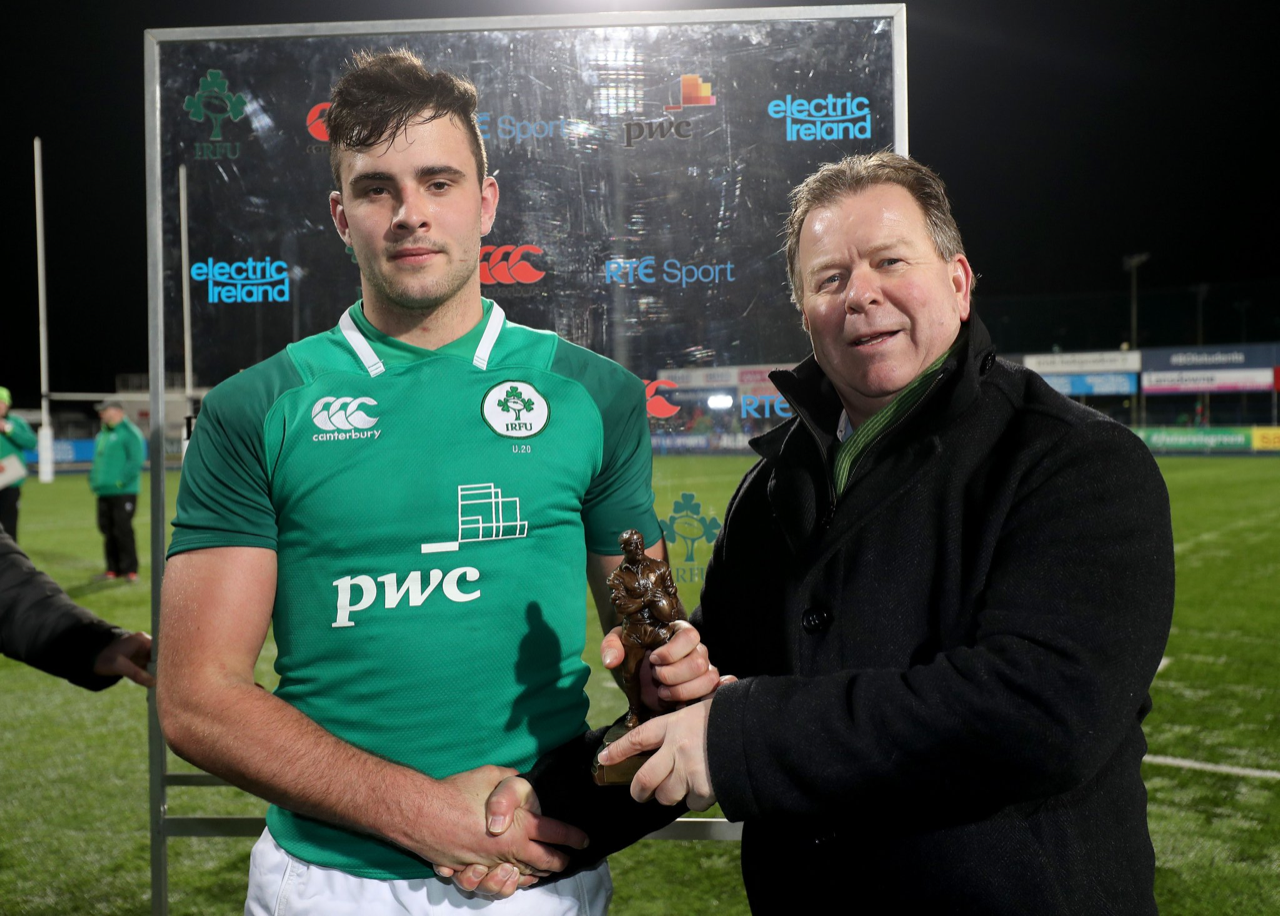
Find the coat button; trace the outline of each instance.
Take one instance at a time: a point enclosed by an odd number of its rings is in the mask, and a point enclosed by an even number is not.
[[[994,365],[996,358],[994,351],[988,353],[984,358],[981,367],[981,372],[984,374],[989,371]]]
[[[832,616],[829,610],[822,608],[808,608],[802,616],[802,625],[805,631],[812,634],[820,633],[828,629],[832,621]]]

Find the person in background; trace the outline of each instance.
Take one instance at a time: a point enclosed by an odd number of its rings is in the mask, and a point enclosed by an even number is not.
[[[0,532],[0,653],[88,690],[98,691],[114,685],[122,676],[149,688],[156,682],[147,669],[151,656],[152,638],[145,632],[129,632],[103,620],[73,602],[53,580],[37,569],[6,532]]]
[[[36,447],[37,439],[29,424],[19,416],[9,414],[13,399],[8,388],[0,387],[0,527],[16,541],[18,537],[18,520],[21,489],[27,475],[22,454],[23,450]]]
[[[97,523],[104,537],[106,569],[94,579],[113,580],[122,578],[132,583],[137,581],[138,562],[132,521],[140,487],[140,476],[144,458],[144,438],[141,432],[125,415],[123,406],[119,401],[108,400],[95,405],[103,425],[95,439],[94,454],[88,483],[97,497]]]

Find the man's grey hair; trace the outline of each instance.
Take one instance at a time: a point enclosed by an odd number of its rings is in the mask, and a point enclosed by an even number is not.
[[[904,156],[886,150],[869,154],[849,156],[838,162],[825,164],[793,189],[790,195],[791,209],[783,230],[792,301],[799,307],[803,294],[797,266],[797,255],[801,231],[807,217],[814,209],[830,205],[844,197],[856,194],[876,185],[896,184],[908,191],[923,211],[928,232],[937,254],[947,262],[964,251],[961,235],[953,217],[943,181],[929,168]]]

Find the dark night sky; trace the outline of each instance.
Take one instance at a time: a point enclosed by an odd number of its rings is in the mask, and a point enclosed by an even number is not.
[[[910,151],[946,179],[971,260],[982,276],[979,297],[1126,290],[1122,255],[1149,250],[1153,258],[1139,273],[1143,289],[1186,287],[1196,284],[1273,281],[1254,311],[1260,329],[1280,325],[1280,268],[1276,256],[1274,146],[1263,138],[1263,114],[1275,107],[1273,20],[1265,4],[1234,4],[1219,14],[1183,0],[1000,2],[996,0],[914,0],[907,4]],[[10,38],[15,66],[5,88],[12,123],[24,125],[16,139],[19,291],[8,298],[0,330],[0,383],[13,389],[17,407],[39,406],[39,378],[32,176],[27,145],[36,134],[43,139],[53,390],[110,390],[116,373],[147,370],[143,120],[143,32],[146,28],[715,7],[717,2],[526,0],[388,0],[183,4],[145,0],[130,4],[43,4],[34,15],[45,22]]]

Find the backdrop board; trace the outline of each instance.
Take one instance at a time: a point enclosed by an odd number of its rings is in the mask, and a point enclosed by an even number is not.
[[[742,395],[758,397],[756,389],[717,390],[715,406],[675,395],[678,383],[657,384],[661,373],[689,368],[791,366],[810,351],[788,292],[779,235],[790,189],[820,163],[885,147],[907,152],[905,7],[894,5],[571,15],[159,31],[147,32],[147,132],[154,453],[163,448],[163,405],[153,380],[184,369],[183,292],[189,282],[193,386],[207,388],[303,336],[331,328],[359,294],[359,270],[330,223],[328,194],[332,187],[324,115],[329,90],[355,49],[410,48],[431,65],[469,77],[476,85],[491,171],[502,189],[497,218],[481,252],[481,283],[514,321],[556,332],[618,361],[652,385],[650,417],[656,436],[697,435],[696,460],[716,461],[715,449],[744,450]],[[683,463],[677,473],[659,461],[655,471],[658,516],[677,525],[692,604],[723,504],[702,500]],[[186,166],[189,267],[183,268],[178,167]],[[167,519],[153,516],[153,567],[158,587]],[[153,506],[164,507],[163,475],[153,475]],[[694,526],[706,535],[693,548],[685,543]],[[758,414],[749,414],[748,432],[761,430]]]

